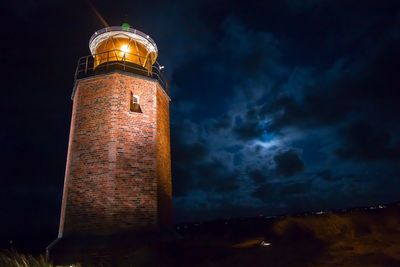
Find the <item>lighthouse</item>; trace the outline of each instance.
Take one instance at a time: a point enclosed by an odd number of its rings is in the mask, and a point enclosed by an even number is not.
[[[168,84],[162,73],[162,66],[157,63],[158,49],[156,44],[150,36],[125,24],[118,26],[108,27],[95,32],[89,41],[90,55],[79,59],[75,74],[75,81],[72,93],[73,104],[61,212],[58,239],[47,248],[51,256],[52,250],[73,250],[72,244],[83,243],[87,240],[109,240],[116,236],[132,236],[142,233],[159,232],[172,228],[170,136]]]

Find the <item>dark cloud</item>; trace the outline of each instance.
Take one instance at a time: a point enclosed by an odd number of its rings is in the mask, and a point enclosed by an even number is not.
[[[302,12],[308,9],[315,8],[322,5],[327,0],[287,0],[285,1],[288,7],[293,11],[298,12]]]
[[[251,196],[260,200],[264,202],[268,202],[272,200],[273,198],[274,191],[271,189],[271,185],[267,184],[263,184],[258,187],[252,192]]]
[[[173,186],[173,195],[176,197],[181,197],[186,195],[189,191],[193,189],[194,185],[194,182],[191,172],[183,166],[173,164],[173,180],[172,178]]]
[[[300,157],[296,151],[292,150],[289,150],[274,156],[274,160],[276,164],[276,166],[275,170],[278,175],[287,176],[292,176],[304,170],[304,165]]]
[[[254,184],[258,185],[263,183],[265,182],[267,177],[265,173],[261,170],[260,169],[256,169],[254,170],[250,170],[248,174],[250,178],[251,178],[254,183]]]
[[[171,143],[171,148],[174,152],[171,156],[172,163],[173,181],[174,186],[173,191],[174,195],[179,197],[185,195],[188,191],[192,190],[195,183],[194,176],[192,172],[198,164],[204,161],[209,154],[209,149],[204,142],[197,140],[190,142],[186,142],[187,138],[185,137],[187,134],[192,135],[193,129],[186,122],[176,124],[172,124]]]
[[[343,130],[344,142],[343,147],[336,150],[335,152],[337,156],[343,159],[354,159],[370,161],[371,160],[400,160],[400,144],[393,144],[391,134],[383,129],[378,129],[365,123],[356,123]]]
[[[190,163],[184,160],[174,163],[175,169],[183,171],[184,175],[174,174],[190,178],[181,183],[174,176],[176,188],[181,184],[188,184],[185,192],[201,191],[216,196],[228,196],[232,199],[247,199],[241,188],[256,187],[249,196],[262,200],[271,212],[279,210],[267,204],[273,204],[289,212],[318,206],[331,207],[351,203],[350,192],[344,189],[351,183],[357,183],[367,191],[353,202],[360,203],[365,196],[372,193],[368,186],[368,172],[378,173],[383,166],[371,165],[366,168],[361,165],[379,156],[378,149],[367,148],[367,158],[354,152],[364,153],[357,144],[361,140],[354,140],[341,128],[348,129],[357,120],[368,118],[371,125],[377,125],[375,135],[380,136],[379,132],[390,133],[390,143],[384,144],[386,156],[378,157],[389,159],[398,142],[395,134],[400,132],[395,122],[399,111],[396,102],[396,72],[400,59],[398,54],[399,36],[396,30],[399,26],[398,5],[393,6],[394,2],[379,4],[370,1],[365,5],[312,0],[259,3],[247,7],[231,1],[228,9],[202,6],[200,10],[207,10],[207,17],[200,11],[200,25],[203,21],[211,34],[202,34],[198,41],[200,53],[186,57],[174,70],[172,84],[180,90],[173,99],[197,103],[186,116],[196,125],[194,132],[178,125],[171,130],[173,135],[179,132],[187,132],[206,147],[208,155]],[[178,198],[188,205],[196,198],[187,194]],[[311,183],[303,172],[305,168],[316,181]],[[281,183],[267,183],[266,174],[270,182],[285,176]],[[225,185],[218,189],[212,183]],[[196,73],[195,82],[189,73]],[[384,165],[389,169],[397,168],[392,165]],[[204,197],[204,205],[209,203]],[[270,171],[264,171],[267,165]]]
[[[279,75],[278,69],[274,65],[274,63],[279,61],[281,56],[278,47],[279,42],[272,32],[260,31],[255,31],[242,22],[237,16],[229,15],[224,20],[221,25],[222,29],[225,34],[220,45],[220,49],[227,55],[223,59],[229,68],[227,70],[235,80],[245,77],[247,79],[258,79],[258,76],[266,71],[270,71],[272,74]]]
[[[217,130],[226,129],[228,129],[232,124],[232,120],[231,116],[224,114],[226,115],[224,115],[216,120],[214,124],[213,123],[213,128]]]
[[[243,163],[243,155],[240,153],[236,153],[238,154],[234,154],[233,159],[233,165],[238,166],[240,166],[240,168]]]
[[[293,183],[286,186],[281,189],[280,193],[283,195],[291,195],[304,194],[310,191],[312,184],[309,182],[296,182],[298,183]]]
[[[272,115],[273,119],[271,123],[267,126],[269,131],[279,131],[286,127],[296,127],[301,128],[320,127],[326,125],[330,125],[339,122],[347,117],[349,113],[349,105],[351,104],[342,101],[338,102],[332,102],[331,98],[338,98],[329,94],[325,95],[322,90],[318,94],[312,95],[305,95],[301,102],[297,101],[292,97],[288,96],[283,96],[277,99],[277,100],[261,110],[264,114]]]
[[[341,180],[341,177],[333,175],[332,171],[328,169],[324,170],[322,170],[316,173],[316,175],[327,181],[331,181],[330,182],[339,180],[340,178]]]
[[[238,117],[237,118],[235,122],[235,125],[232,130],[235,135],[240,139],[246,141],[259,138],[260,137],[265,133],[265,123],[264,123],[260,120],[258,116],[258,112],[255,108],[251,108],[244,114],[244,118]]]
[[[196,166],[195,172],[193,172],[198,178],[197,184],[193,189],[199,188],[208,191],[214,191],[218,193],[227,193],[238,189],[239,187],[236,180],[237,178],[237,174],[229,172],[221,162],[217,160],[214,160],[210,162],[205,162]]]
[[[243,122],[238,125],[237,124],[233,130],[233,131],[240,139],[245,141],[255,139],[261,137],[262,135],[265,131],[262,127],[258,122]]]
[[[173,181],[174,185],[173,191],[175,196],[181,196],[186,194],[186,193],[194,188],[195,183],[193,171],[196,167],[199,162],[203,161],[208,154],[207,147],[203,144],[196,142],[197,143],[186,144],[181,141],[183,140],[176,139],[172,139],[172,148],[175,152],[172,156]]]
[[[239,186],[237,182],[237,173],[228,170],[225,165],[220,160],[209,158],[209,147],[205,144],[201,142],[188,143],[184,142],[183,135],[178,133],[175,136],[172,141],[172,148],[175,152],[172,157],[173,163],[173,173],[174,195],[177,197],[185,196],[189,191],[197,190],[212,191],[218,193],[226,193],[237,190]],[[174,138],[179,135],[182,138]]]
[[[234,153],[239,151],[244,148],[242,147],[244,146],[238,145],[234,145],[232,146],[227,147],[226,146],[225,151],[232,153]]]
[[[175,149],[174,157],[176,157],[176,161],[177,160],[181,162],[186,162],[190,163],[198,161],[203,159],[207,156],[209,152],[207,146],[204,144],[199,142],[191,143],[183,143],[180,141],[173,141],[173,145]]]
[[[301,72],[297,66],[292,73],[303,85],[298,91],[279,95],[272,101],[265,101],[260,111],[260,116],[269,116],[273,118],[268,125],[270,131],[280,131],[287,127],[294,127],[301,129],[336,125],[355,117],[364,117],[367,113],[374,122],[378,123],[379,119],[384,117],[393,122],[399,114],[399,110],[396,105],[394,99],[399,96],[395,78],[396,74],[395,70],[399,68],[400,53],[397,48],[400,44],[400,37],[396,32],[400,24],[395,11],[390,12],[383,17],[382,9],[378,9],[377,13],[361,27],[356,28],[358,33],[349,36],[345,43],[335,41],[335,37],[342,40],[344,33],[335,28],[331,33],[323,32],[322,37],[331,40],[335,46],[320,46],[329,55],[340,53],[336,57],[325,63],[314,64],[315,68]],[[356,23],[357,17],[349,18],[352,24]],[[328,57],[320,55],[320,59],[325,61]],[[360,13],[369,12],[361,8]],[[317,49],[316,54],[325,52]],[[329,54],[329,49],[336,49]],[[372,28],[376,30],[368,32]],[[326,2],[323,6],[327,6]],[[376,31],[379,27],[380,31]]]

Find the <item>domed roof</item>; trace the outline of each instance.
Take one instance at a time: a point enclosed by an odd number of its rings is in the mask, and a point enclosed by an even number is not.
[[[152,54],[152,63],[154,63],[156,59],[158,54],[158,50],[156,44],[152,38],[148,35],[138,30],[131,28],[126,23],[121,26],[115,26],[104,28],[95,32],[92,36],[89,41],[89,47],[92,55],[95,56],[98,47],[104,42],[112,38],[125,38],[136,42],[142,45],[147,51],[147,52]]]

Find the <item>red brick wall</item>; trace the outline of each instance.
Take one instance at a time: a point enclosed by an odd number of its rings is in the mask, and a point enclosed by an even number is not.
[[[160,226],[171,224],[171,180],[169,126],[169,99],[157,82],[143,77],[118,73],[113,73],[93,77],[78,81],[74,97],[74,103],[64,189],[60,231],[63,236],[74,235],[103,235],[123,233],[132,231],[156,229]],[[139,96],[142,113],[130,112],[130,93]]]
[[[157,166],[158,188],[158,207],[159,213],[158,223],[161,228],[165,228],[172,227],[172,195],[171,172],[170,147],[170,135],[169,112],[169,100],[159,85],[157,86],[160,87],[157,91],[157,108],[158,106],[157,115]]]

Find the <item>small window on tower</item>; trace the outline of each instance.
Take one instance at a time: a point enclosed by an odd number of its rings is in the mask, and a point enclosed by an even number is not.
[[[132,92],[130,94],[130,110],[131,112],[135,112],[142,113],[142,112],[139,102],[139,96],[135,95],[134,96]]]

